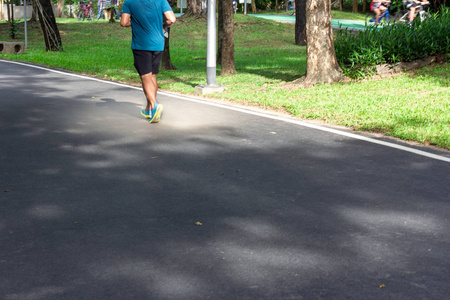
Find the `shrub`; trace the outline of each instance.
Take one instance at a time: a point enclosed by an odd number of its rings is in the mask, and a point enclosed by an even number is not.
[[[335,42],[336,57],[344,73],[348,76],[354,78],[361,78],[366,77],[375,73],[377,64],[389,63],[393,65],[402,61],[411,61],[438,54],[446,54],[450,53],[450,9],[446,7],[442,7],[439,13],[432,15],[432,17],[421,22],[417,18],[411,27],[403,23],[394,23],[383,27],[375,26],[366,26],[365,30],[356,33],[346,30],[339,30],[336,35]]]

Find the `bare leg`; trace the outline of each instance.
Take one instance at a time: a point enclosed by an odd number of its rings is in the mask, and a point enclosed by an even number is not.
[[[143,90],[145,95],[147,99],[147,104],[145,110],[151,110],[154,108],[156,101],[156,96],[158,88],[156,77],[156,74],[149,73],[141,76]]]
[[[375,8],[377,9],[374,9],[375,15],[375,24],[377,25],[379,24],[379,20],[380,14],[381,12],[379,8]]]
[[[411,23],[414,19],[415,12],[416,8],[415,7],[411,7],[410,9],[409,20]]]

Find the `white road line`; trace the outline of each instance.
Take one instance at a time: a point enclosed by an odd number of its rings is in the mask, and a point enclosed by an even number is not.
[[[257,116],[281,121],[293,124],[339,135],[388,147],[426,157],[446,162],[450,162],[450,158],[420,150],[404,146],[363,136],[335,129],[320,126],[296,120],[289,119],[257,112],[210,102],[195,99],[166,92],[158,92],[159,94],[187,101],[218,107],[243,113]],[[85,79],[127,88],[141,90],[141,88],[128,85],[86,76],[50,69],[48,68],[20,62],[4,60],[0,60],[0,62],[4,62],[26,66],[68,76]]]

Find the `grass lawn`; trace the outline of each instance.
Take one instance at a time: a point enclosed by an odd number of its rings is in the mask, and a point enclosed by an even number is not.
[[[232,102],[257,106],[286,112],[303,119],[319,120],[330,124],[347,126],[356,130],[366,130],[450,149],[450,63],[386,79],[354,82],[349,84],[322,85],[307,89],[287,87],[286,83],[302,76],[306,70],[305,47],[294,46],[294,25],[245,16],[237,14],[235,18],[235,57],[237,73],[231,76],[217,76],[217,82],[227,87],[226,92],[207,96]],[[104,22],[79,22],[74,19],[57,19],[65,52],[45,52],[43,37],[38,27],[28,27],[28,48],[24,55],[0,55],[4,59],[27,61],[69,70],[92,76],[139,85],[139,79],[133,65],[130,47],[131,33],[130,28],[121,28],[119,23],[111,24]],[[192,94],[195,86],[206,82],[206,21],[188,19],[179,21],[171,28],[171,57],[177,71],[161,71],[158,78],[161,89],[186,94]],[[8,41],[8,28],[4,23],[0,25],[0,40]],[[19,39],[23,39],[23,25],[20,23]]]

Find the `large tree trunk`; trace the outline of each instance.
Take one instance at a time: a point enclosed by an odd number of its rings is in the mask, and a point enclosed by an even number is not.
[[[252,13],[255,14],[257,13],[256,4],[255,0],[253,0],[251,1]]]
[[[303,46],[307,44],[306,27],[306,0],[295,0],[296,13],[295,34],[295,44],[297,45],[301,45]]]
[[[318,83],[334,83],[345,79],[336,59],[333,38],[333,34],[331,22],[331,1],[327,0],[307,0],[306,5],[306,23],[307,45],[307,69],[306,76],[297,82],[307,85]]]
[[[52,7],[51,0],[36,0],[37,12],[44,38],[45,43],[46,51],[62,51],[62,44],[60,34],[57,26]]]
[[[188,11],[182,17],[193,16],[206,18],[206,11],[205,13],[202,9],[202,4],[201,0],[190,0],[189,2]]]
[[[220,75],[229,75],[235,73],[234,48],[234,21],[233,0],[222,0],[223,2],[222,8],[223,20],[223,39],[222,48],[221,71]]]

